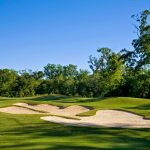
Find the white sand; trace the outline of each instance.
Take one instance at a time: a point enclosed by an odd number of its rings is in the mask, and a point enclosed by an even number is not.
[[[76,105],[72,106],[69,106],[63,109],[60,109],[57,111],[51,113],[58,115],[67,116],[73,117],[77,115],[78,114],[89,111],[89,109],[81,106],[77,106]]]
[[[45,104],[31,105],[24,103],[17,103],[13,105],[16,106],[20,106],[33,109],[35,110],[47,112],[51,114],[56,115],[68,116],[73,117],[78,114],[81,113],[88,111],[90,110],[84,107],[75,105],[73,106],[69,106],[63,109],[60,109],[59,107],[47,104]]]
[[[78,117],[82,120],[64,119],[66,118],[57,117],[53,116],[41,117],[41,119],[52,122],[57,123],[73,125],[88,126],[97,126],[110,127],[114,127],[131,128],[150,128],[150,120],[143,119],[143,117],[141,116],[126,112],[114,110],[99,110],[101,111],[97,111],[96,115],[87,117]]]
[[[83,112],[89,111],[90,110],[86,108],[81,106],[70,106],[63,109],[60,108],[56,106],[45,104],[31,105],[24,103],[17,103],[12,106],[4,108],[0,108],[0,112],[2,112],[14,114],[44,114],[57,115],[71,117],[75,117],[81,120],[68,119],[60,117],[53,116],[49,116],[41,117],[41,119],[52,122],[57,123],[72,125],[83,126],[94,126],[109,127],[113,127],[132,128],[150,128],[150,120],[143,119],[143,117],[141,116],[126,112],[122,111],[112,110],[100,110],[96,112],[96,115],[87,117],[77,117],[76,115]],[[37,111],[43,111],[47,113],[45,113],[39,112]]]
[[[36,111],[37,109],[37,111],[41,111],[49,113],[55,112],[55,111],[59,110],[59,107],[51,105],[45,104],[31,105],[30,105],[26,103],[16,103],[12,105],[17,106],[19,106],[28,108],[33,109]]]
[[[23,108],[15,106],[9,106],[11,107],[1,108],[0,107],[0,112],[2,112],[14,114],[42,114],[36,111],[31,110],[26,108]]]

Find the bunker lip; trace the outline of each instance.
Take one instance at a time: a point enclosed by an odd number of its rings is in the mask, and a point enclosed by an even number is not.
[[[55,123],[65,124],[69,125],[78,126],[92,126],[107,127],[126,128],[150,128],[150,120],[146,119],[139,115],[132,113],[120,110],[98,110],[95,115],[91,116],[83,117],[76,116],[77,114],[85,112],[91,110],[83,106],[74,105],[66,107],[62,109],[59,107],[52,105],[46,104],[42,104],[32,105],[25,103],[17,103],[13,105],[8,107],[2,108],[0,108],[0,112],[15,114],[42,114],[47,115],[49,116],[45,116],[39,117],[43,120]]]
[[[11,107],[0,108],[0,112],[8,113],[13,114],[43,114],[43,113],[36,111],[26,108],[15,106],[9,106]]]
[[[45,120],[50,122],[63,124],[77,126],[92,126],[107,127],[124,128],[150,128],[150,120],[145,119],[141,116],[127,112],[115,110],[100,110],[98,111],[97,111],[96,115],[87,117],[80,117],[79,116],[80,120],[67,119],[59,117],[53,116],[41,117],[41,119]]]
[[[25,103],[17,103],[13,104],[13,106],[2,108],[0,108],[0,112],[5,112],[7,113],[20,114],[18,113],[23,114],[38,114],[36,113],[41,114],[39,113],[43,114],[45,113],[54,115],[70,117],[77,117],[76,115],[81,113],[89,111],[89,109],[85,107],[76,105],[69,106],[64,108],[63,109],[57,106],[46,104],[42,104],[32,105]]]

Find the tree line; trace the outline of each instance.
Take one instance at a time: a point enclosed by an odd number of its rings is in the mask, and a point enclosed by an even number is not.
[[[120,52],[115,52],[106,47],[97,49],[98,57],[90,56],[88,61],[91,71],[85,70],[82,69],[78,70],[76,65],[70,64],[65,66],[58,64],[48,64],[45,66],[43,71],[33,71],[29,70],[17,71],[9,69],[0,69],[0,96],[17,97],[33,96],[40,94],[60,94],[74,96],[92,97],[103,96],[124,96],[139,97],[150,98],[150,26],[148,22],[148,18],[150,14],[150,10],[143,10],[140,14],[131,16],[136,20],[135,28],[137,34],[137,38],[132,41],[133,50],[122,49]]]

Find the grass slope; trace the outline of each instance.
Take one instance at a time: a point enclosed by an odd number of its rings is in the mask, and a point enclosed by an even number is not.
[[[15,115],[3,113],[0,113],[0,150],[34,150],[43,149],[47,150],[54,149],[66,150],[67,149],[72,150],[76,149],[87,150],[110,149],[150,149],[150,129],[127,129],[107,128],[85,127],[79,127],[67,126],[46,122],[39,119],[41,115]],[[95,108],[89,113],[84,113],[84,115],[89,115],[94,114],[95,110],[100,109],[118,109],[130,111],[143,115],[150,118],[150,100],[146,99],[126,98],[113,98],[97,99],[93,99],[74,97],[69,97],[57,95],[53,95],[51,96],[42,96],[26,98],[12,98],[14,99],[6,98],[0,98],[0,107],[8,106],[17,102],[25,102],[33,104],[42,103],[47,103],[60,106],[65,107],[69,105],[81,105]]]

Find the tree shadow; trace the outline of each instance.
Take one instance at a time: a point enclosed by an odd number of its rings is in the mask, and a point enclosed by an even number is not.
[[[39,101],[45,102],[43,101],[48,102],[53,101],[67,103],[73,103],[88,102],[93,102],[97,100],[97,101],[101,99],[97,98],[92,98],[88,99],[90,98],[86,98],[75,96],[71,96],[57,95],[48,95],[46,96],[42,96],[30,98],[30,97],[25,99],[25,100],[29,100],[36,101],[41,102]]]
[[[60,95],[48,95],[46,96],[42,96],[30,98],[26,98],[27,100],[40,101],[55,101],[64,99],[68,99],[72,97]]]
[[[146,110],[150,110],[150,104],[145,104],[143,105],[136,106],[134,107],[130,107],[131,109],[135,109]]]
[[[23,143],[15,143],[11,145],[11,148],[14,149],[18,148],[23,149],[43,149],[48,150],[52,149],[67,150],[76,150],[76,149],[80,150],[84,150],[113,149],[111,150],[120,149],[146,149],[150,148],[150,129],[131,129],[113,128],[109,128],[87,127],[79,127],[75,126],[61,125],[53,123],[41,122],[43,123],[33,124],[32,125],[28,124],[24,126],[19,126],[10,130],[4,132],[6,134],[11,137],[11,136],[16,135],[20,138],[23,136],[27,136],[28,135],[27,139],[24,139]],[[0,149],[9,148],[9,144],[8,147],[0,144]],[[37,146],[40,148],[35,148],[33,147]],[[33,142],[31,141],[34,140]]]
[[[84,102],[82,103],[87,102],[96,102],[106,100],[108,100],[112,98],[116,98],[117,100],[117,97],[98,97],[96,98],[89,98],[85,100],[81,100],[78,102]]]

